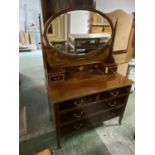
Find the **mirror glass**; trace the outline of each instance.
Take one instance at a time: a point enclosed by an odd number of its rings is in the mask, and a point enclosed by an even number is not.
[[[97,51],[105,46],[110,42],[112,31],[112,29],[109,22],[106,18],[95,12],[89,11],[79,10],[75,10],[77,11],[71,11],[60,15],[55,18],[51,22],[48,26],[46,33],[47,40],[50,45],[51,46],[64,53],[74,55],[84,55],[91,52],[96,51]]]

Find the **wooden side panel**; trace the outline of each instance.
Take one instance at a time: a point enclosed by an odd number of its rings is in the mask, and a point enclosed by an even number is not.
[[[29,32],[30,40],[30,44],[35,44],[36,46],[36,42],[35,33],[33,32]]]
[[[25,45],[30,44],[29,35],[29,33],[27,32],[21,32],[19,33],[20,41],[23,45]]]
[[[132,27],[133,21],[133,15],[131,15],[127,13],[122,10],[117,10],[107,14],[109,18],[113,19],[117,19],[118,23],[116,33],[114,45],[114,52],[116,51],[125,50],[127,49],[130,35]]]
[[[118,66],[117,72],[124,76],[126,76],[128,68],[128,63],[123,64],[119,65]]]

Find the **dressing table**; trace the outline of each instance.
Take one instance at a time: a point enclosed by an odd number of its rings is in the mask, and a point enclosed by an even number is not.
[[[82,130],[100,124],[104,121],[117,117],[119,118],[119,123],[121,124],[124,111],[126,106],[132,83],[133,82],[117,72],[117,65],[113,57],[113,48],[117,25],[117,21],[113,22],[107,15],[91,7],[82,6],[72,7],[74,3],[73,2],[66,8],[57,12],[53,15],[49,16],[48,12],[48,20],[46,11],[48,1],[42,0],[43,24],[41,17],[40,20],[41,34],[43,57],[44,62],[46,79],[51,119],[55,123],[57,138],[57,144],[60,148],[60,138],[65,134]],[[110,28],[106,35],[106,32],[92,33],[90,32],[91,26],[90,21],[91,23],[90,17],[93,13],[98,15],[101,20],[106,22]],[[76,48],[70,48],[70,38],[75,34],[74,36],[81,36],[80,41],[77,43],[80,47],[81,52],[76,52]],[[109,36],[105,38],[99,38],[98,43],[89,36],[98,36],[100,35]],[[58,47],[55,43],[59,37],[63,39],[63,43],[60,42]],[[75,20],[79,20],[79,25],[78,26]],[[75,38],[71,41],[75,44]],[[87,38],[83,38],[83,36],[87,36]]]

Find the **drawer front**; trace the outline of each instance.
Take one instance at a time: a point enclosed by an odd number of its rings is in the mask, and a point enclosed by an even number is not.
[[[118,106],[123,105],[127,102],[126,101],[127,96],[125,96],[120,98],[119,98],[107,101],[103,101],[100,103],[102,106],[102,108],[107,109],[109,109],[114,108]]]
[[[121,115],[122,111],[123,111],[125,107],[125,106],[118,109],[114,109],[109,111],[104,114],[104,121],[114,118],[120,115]]]
[[[61,127],[61,133],[63,134],[70,133],[75,131],[79,131],[85,128],[90,126],[89,121],[87,120],[81,120],[83,121],[79,121],[75,123],[72,123],[72,124]]]
[[[62,126],[61,128],[61,132],[62,134],[67,133],[69,133],[75,131],[79,131],[87,127],[90,127],[98,124],[103,122],[104,121],[111,119],[115,117],[119,116],[124,108],[124,107],[120,108],[119,108],[111,110],[107,112],[96,115],[93,116],[86,119],[80,120],[74,123],[72,123],[68,125]]]
[[[123,98],[116,99],[109,101],[102,102],[96,103],[90,106],[78,108],[79,109],[68,112],[60,114],[60,121],[61,123],[73,120],[75,120],[83,118],[96,113],[101,112],[105,110],[106,110],[117,107],[117,106],[122,105],[125,103],[126,98],[125,97],[121,97]]]
[[[77,99],[64,102],[60,103],[59,106],[59,110],[61,111],[72,108],[79,107],[84,106],[82,105],[88,104],[92,102],[95,102],[96,100],[97,95],[96,94],[94,95],[88,96],[79,98]]]
[[[123,94],[128,94],[130,91],[131,86],[127,86],[127,87],[120,88],[112,90],[106,92],[100,93],[99,98],[101,100],[103,100],[107,98],[108,97],[116,97]]]

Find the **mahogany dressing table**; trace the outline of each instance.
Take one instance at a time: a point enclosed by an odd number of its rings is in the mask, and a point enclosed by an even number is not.
[[[51,119],[55,124],[57,137],[57,144],[60,148],[60,140],[62,135],[72,132],[81,130],[90,127],[95,126],[107,120],[118,117],[120,125],[122,120],[124,111],[126,106],[132,83],[132,81],[117,73],[117,65],[114,60],[112,55],[116,29],[117,25],[117,22],[113,23],[105,14],[93,8],[82,7],[74,9],[69,7],[67,9],[57,12],[42,24],[41,17],[40,20],[41,34],[43,57],[45,69],[46,79],[48,94]],[[91,25],[89,20],[90,14],[96,13],[101,19],[106,21],[111,29],[108,33],[108,37],[103,44],[98,45],[92,41],[93,47],[86,51],[86,46],[81,46],[84,52],[81,54],[80,52],[76,52],[70,49],[69,40],[69,36],[74,33],[78,35],[85,34],[85,35],[90,34]],[[83,14],[84,19],[79,20],[78,26],[82,31],[77,33],[73,30],[76,25],[74,19]],[[59,39],[63,39],[63,44],[60,42],[59,46],[55,46],[55,42]],[[44,3],[42,3],[43,13],[43,20],[46,14]],[[81,42],[86,45],[88,41]],[[87,20],[87,24],[83,20]],[[82,32],[85,28],[86,32]],[[95,36],[98,36],[97,32]]]

